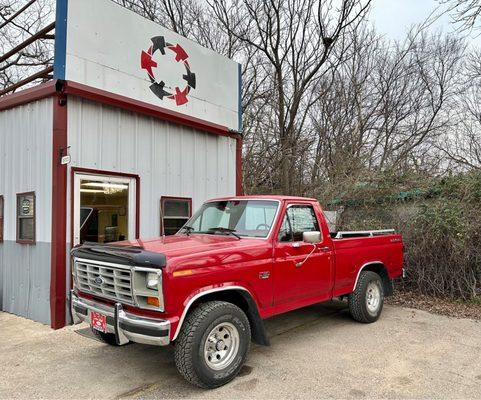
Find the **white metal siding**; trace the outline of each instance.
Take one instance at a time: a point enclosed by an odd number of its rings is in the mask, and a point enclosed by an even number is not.
[[[160,224],[160,196],[171,196],[192,197],[194,210],[200,206],[206,199],[219,196],[235,194],[236,184],[236,140],[231,138],[220,136],[133,113],[79,98],[68,98],[68,137],[72,159],[71,166],[101,170],[136,174],[140,176],[140,236],[145,237],[159,236]]]
[[[51,229],[52,131],[52,99],[48,98],[0,112],[0,194],[4,196],[5,203],[4,208],[4,243],[0,245],[0,302],[3,310],[46,323],[50,322],[49,307]],[[36,197],[36,245],[24,245],[15,243],[16,237],[16,193],[35,191]]]
[[[65,65],[65,79],[155,105],[161,106],[177,112],[238,130],[239,126],[239,88],[240,71],[239,64],[217,53],[179,35],[108,0],[70,0],[68,6],[67,43]],[[175,101],[168,98],[161,100],[150,90],[152,83],[145,69],[141,68],[141,51],[147,51],[152,44],[151,37],[162,36],[173,45],[180,45],[188,55],[187,61],[196,77],[196,85],[188,93],[188,102],[179,108]],[[165,89],[175,95],[177,87],[184,91],[187,83],[182,77],[186,70],[182,62],[175,61],[175,52],[170,49],[162,56],[158,50],[154,52],[153,59],[158,65],[151,70],[158,82],[165,81]]]

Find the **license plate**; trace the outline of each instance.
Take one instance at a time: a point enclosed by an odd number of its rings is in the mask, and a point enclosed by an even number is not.
[[[102,332],[107,333],[106,320],[106,316],[103,315],[99,313],[93,311],[92,310],[90,314],[91,324],[92,328],[98,331]]]

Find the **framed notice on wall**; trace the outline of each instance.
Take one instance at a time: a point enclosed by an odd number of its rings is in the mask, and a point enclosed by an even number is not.
[[[17,194],[17,242],[27,244],[35,244],[35,220],[36,216],[35,207],[35,192],[29,192],[27,193],[23,193]]]

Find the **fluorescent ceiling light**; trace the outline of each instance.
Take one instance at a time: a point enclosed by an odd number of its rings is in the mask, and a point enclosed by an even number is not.
[[[104,190],[94,189],[80,189],[80,192],[87,193],[104,193]]]
[[[92,187],[105,188],[125,189],[128,189],[128,185],[124,184],[107,183],[101,182],[88,182],[86,183],[82,183],[82,186]]]

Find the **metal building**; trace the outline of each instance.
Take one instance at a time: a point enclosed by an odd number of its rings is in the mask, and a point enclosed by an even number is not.
[[[55,61],[52,81],[18,91],[18,84],[0,98],[0,309],[60,328],[67,323],[67,294],[70,287],[69,270],[69,249],[84,241],[112,242],[125,239],[144,238],[174,233],[203,201],[212,197],[241,193],[241,151],[240,70],[239,65],[107,0],[57,0],[57,21],[47,28],[55,31]],[[49,69],[31,80],[51,74]]]

